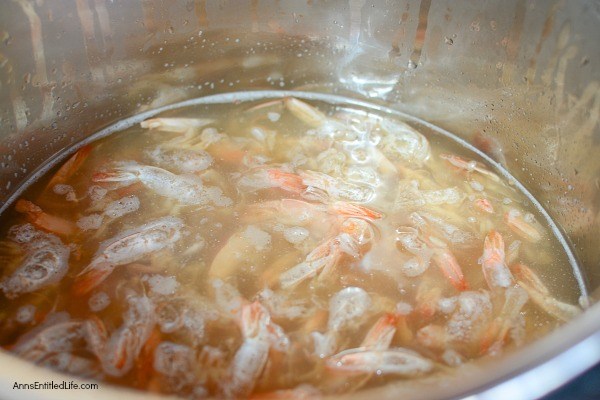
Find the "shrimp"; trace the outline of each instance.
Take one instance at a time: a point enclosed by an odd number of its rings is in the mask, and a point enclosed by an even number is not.
[[[496,354],[501,350],[503,345],[510,330],[518,324],[518,318],[521,317],[520,313],[522,308],[528,300],[527,292],[522,287],[510,287],[505,290],[505,301],[500,313],[492,322],[485,333],[482,341],[481,350],[483,353],[488,352],[492,354]]]
[[[101,243],[90,264],[78,275],[74,284],[75,294],[80,295],[86,294],[108,277],[116,267],[134,262],[144,257],[174,245],[182,237],[183,221],[175,217],[164,217],[132,229],[127,230],[112,238]]]
[[[421,275],[428,269],[434,253],[425,242],[420,239],[417,230],[411,227],[400,227],[396,229],[396,241],[400,243],[413,257],[404,263],[402,267],[402,272],[409,277],[413,277]]]
[[[140,127],[148,129],[183,134],[196,134],[201,129],[215,122],[211,119],[189,118],[153,118],[140,122]]]
[[[474,240],[474,235],[470,232],[463,229],[447,221],[452,215],[448,210],[443,218],[427,212],[414,212],[410,214],[411,221],[421,230],[441,235],[445,239],[455,245],[467,246]]]
[[[456,168],[467,173],[476,172],[496,182],[501,182],[500,178],[494,173],[485,168],[482,164],[476,161],[472,160],[467,160],[460,157],[456,155],[446,154],[440,154],[440,157]]]
[[[0,287],[7,298],[13,299],[25,293],[30,293],[58,282],[64,277],[68,270],[68,262],[70,254],[70,248],[64,245],[59,238],[54,235],[41,232],[37,230],[30,224],[12,226],[8,236],[25,250],[25,258],[11,275],[3,279],[0,283]]]
[[[506,264],[505,257],[505,248],[504,241],[501,234],[495,230],[491,230],[486,236],[484,243],[484,249],[483,254],[479,261],[482,266],[483,273],[488,286],[492,291],[500,289],[506,289],[514,284],[514,279],[510,270]]]
[[[415,299],[416,305],[414,311],[419,318],[425,321],[431,320],[438,310],[438,302],[442,297],[442,289],[432,277],[428,274],[422,277],[422,279],[417,288]]]
[[[369,187],[350,183],[323,173],[309,170],[303,171],[299,171],[295,174],[275,169],[268,170],[268,178],[273,186],[298,194],[309,200],[314,200],[326,203],[331,199],[348,201],[356,203],[365,203],[371,201],[374,195],[373,189]]]
[[[399,317],[391,313],[387,313],[379,318],[366,335],[358,348],[364,351],[385,351],[389,349],[392,340],[396,332],[396,325]],[[363,376],[354,376],[350,382],[345,379],[340,379],[344,372],[348,373],[348,371],[338,369],[339,364],[337,363],[332,366],[326,360],[326,366],[330,372],[335,373],[334,379],[327,380],[327,392],[338,392],[341,390],[348,392],[354,391],[360,388],[370,380],[373,374],[372,373],[357,374]],[[328,360],[337,356],[329,356]],[[356,375],[357,373],[353,371],[353,375]]]
[[[19,339],[11,349],[11,351],[19,356],[36,363],[40,362],[49,355],[55,353],[71,352],[80,347],[85,347],[83,325],[83,321],[72,320],[66,312],[49,314],[43,323],[38,326],[19,338]]]
[[[207,150],[215,159],[236,164],[239,164],[248,153],[264,150],[264,146],[268,146],[267,142],[260,142],[239,137],[232,138],[225,134],[218,132],[214,127],[207,127],[215,121],[208,119],[178,118],[155,118],[141,122],[143,128],[157,129],[180,134],[181,136],[169,141],[162,146],[166,149],[171,148],[183,150]]]
[[[327,359],[326,363],[327,367],[344,373],[355,374],[357,373],[362,374],[398,375],[404,377],[414,377],[422,375],[432,371],[434,366],[433,363],[416,352],[403,348],[395,348],[384,350],[373,350],[358,348],[343,351]]]
[[[249,225],[233,234],[214,257],[209,270],[209,277],[223,279],[234,274],[242,265],[249,265],[263,257],[265,252],[271,248],[271,235],[254,225]]]
[[[85,328],[91,351],[95,354],[107,374],[116,377],[121,377],[131,370],[145,343],[150,337],[155,324],[155,307],[146,296],[131,293],[126,296],[128,308],[123,317],[123,324],[109,336],[101,320],[96,317],[86,321]]]
[[[100,378],[102,374],[98,364],[93,360],[78,356],[72,353],[84,350],[87,345],[83,321],[73,320],[65,312],[48,315],[43,323],[20,337],[11,350],[16,355],[39,365],[48,367],[63,372],[90,378]]]
[[[205,186],[200,178],[173,174],[166,170],[156,167],[131,163],[119,166],[107,171],[94,173],[92,180],[95,182],[119,182],[126,186],[139,182],[152,191],[161,196],[173,199],[185,205],[194,205],[205,206],[211,203],[217,206],[231,206],[232,200],[225,196],[220,188],[216,187]]]
[[[457,346],[466,352],[477,351],[480,349],[473,349],[474,344],[478,343],[490,321],[492,314],[492,305],[489,293],[485,291],[464,291],[457,296],[450,298],[442,299],[438,301],[440,311],[450,316],[446,325],[428,325],[420,329],[417,333],[417,340],[421,345],[436,350],[442,350],[449,347],[447,345]]]
[[[534,221],[528,222],[526,217],[523,217],[520,211],[516,209],[512,208],[504,214],[504,220],[511,230],[524,239],[531,242],[537,242],[541,240],[542,236],[541,232],[535,227]]]
[[[490,201],[488,199],[482,198],[477,198],[473,203],[475,207],[479,210],[489,214],[493,214],[494,212],[494,208]]]
[[[240,322],[244,341],[237,351],[230,366],[226,380],[220,383],[222,394],[228,398],[247,397],[252,391],[258,379],[263,372],[269,357],[269,350],[272,346],[275,350],[284,351],[289,345],[289,341],[279,326],[271,322],[267,311],[258,301],[242,306]]]
[[[429,159],[431,152],[429,143],[423,135],[407,124],[399,121],[392,121],[387,119],[383,119],[378,122],[383,131],[387,133],[381,140],[380,145],[382,151],[390,160],[402,162],[411,165],[421,166]]]
[[[433,251],[433,259],[446,278],[457,290],[462,291],[467,290],[469,286],[465,279],[461,268],[457,260],[448,247],[446,243],[432,236],[425,238],[425,243],[428,244]]]
[[[316,275],[321,271],[321,276],[327,276],[340,259],[344,253],[354,257],[358,257],[360,248],[373,239],[374,233],[369,223],[361,219],[355,218],[348,218],[341,224],[340,233],[332,238],[327,239],[307,255],[304,261],[281,274],[279,280],[282,288],[290,288],[296,286],[307,279]]]
[[[363,316],[370,308],[372,304],[371,298],[364,289],[357,287],[346,287],[335,294],[329,301],[329,315],[327,325],[327,330],[325,333],[315,332],[310,333],[314,343],[314,354],[320,358],[327,357],[335,353],[338,346],[338,339],[343,329],[354,326],[360,321],[359,318]]]
[[[80,149],[64,163],[54,175],[46,186],[46,190],[53,188],[57,185],[66,183],[79,169],[88,157],[93,148],[93,145],[86,145]]]
[[[201,149],[192,150],[186,149],[165,149],[160,146],[158,146],[151,151],[146,152],[146,154],[152,161],[160,166],[182,174],[191,174],[204,171],[213,164],[213,158],[205,151]]]
[[[206,299],[203,298],[194,291],[187,291],[184,293],[178,293],[174,295],[165,295],[153,300],[157,303],[156,310],[157,323],[161,332],[171,335],[179,341],[183,341],[195,347],[201,343],[205,337],[206,320],[216,319],[218,314],[211,308]]]
[[[581,314],[582,310],[577,306],[563,302],[553,297],[548,289],[534,272],[530,268],[523,264],[516,264],[511,267],[517,278],[518,285],[525,289],[534,303],[548,314],[557,319],[566,322]]]
[[[190,390],[194,385],[198,379],[195,369],[196,364],[195,357],[195,351],[188,346],[166,341],[161,343],[154,349],[153,360],[153,369],[164,377],[168,383],[172,391],[177,392],[184,390]]]
[[[38,228],[63,236],[70,236],[78,231],[76,225],[72,222],[59,217],[48,214],[45,212],[38,206],[28,200],[20,199],[15,203],[15,210],[20,213],[25,214],[26,220]]]

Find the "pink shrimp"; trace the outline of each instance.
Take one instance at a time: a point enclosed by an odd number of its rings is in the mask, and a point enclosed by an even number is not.
[[[504,216],[504,221],[510,228],[514,232],[521,237],[531,242],[536,242],[542,239],[542,235],[540,232],[533,224],[526,221],[522,214],[519,210],[513,208],[506,212]]]
[[[520,317],[520,313],[522,308],[528,300],[528,296],[525,290],[520,287],[508,287],[505,292],[505,301],[502,309],[499,315],[495,318],[487,329],[483,337],[481,344],[481,352],[484,353],[488,352],[493,353],[499,352],[507,338],[509,331],[518,323],[517,319]]]
[[[337,371],[350,374],[369,374],[396,375],[408,377],[420,376],[433,370],[433,363],[416,352],[402,348],[395,348],[384,350],[376,350],[358,348],[345,350],[327,359],[326,366]]]
[[[222,393],[226,397],[247,397],[252,391],[258,379],[263,372],[269,357],[269,349],[273,348],[279,351],[285,350],[289,341],[279,326],[271,322],[269,313],[258,301],[242,306],[240,322],[244,341],[237,351],[231,364],[225,381],[220,384]]]
[[[73,287],[74,293],[78,295],[84,295],[102,282],[111,274],[115,267],[132,263],[143,257],[172,246],[182,237],[183,222],[179,218],[173,217],[165,217],[123,232],[116,236],[101,243],[100,247],[87,267],[79,273]]]
[[[298,194],[307,199],[328,202],[332,200],[341,200],[359,203],[364,203],[370,201],[374,195],[371,188],[350,183],[345,181],[320,172],[312,171],[300,171],[296,174],[291,173],[271,168],[268,172],[268,177],[271,183],[284,190]]]
[[[453,166],[462,171],[469,173],[474,171],[485,176],[490,178],[494,181],[499,182],[500,178],[494,173],[488,170],[480,163],[476,161],[472,160],[467,160],[460,157],[456,155],[448,154],[441,154],[440,157],[445,160]]]
[[[547,313],[555,318],[566,322],[579,315],[583,311],[577,306],[562,302],[551,295],[549,290],[535,273],[530,268],[523,264],[516,264],[511,267],[517,278],[518,285],[525,289],[534,303]]]
[[[469,286],[465,279],[461,268],[456,258],[444,242],[432,236],[425,239],[425,241],[431,248],[433,251],[433,259],[446,278],[457,290],[461,291],[468,290]]]
[[[483,254],[479,261],[482,266],[484,276],[488,285],[491,290],[506,289],[514,284],[514,279],[505,261],[505,248],[504,241],[501,234],[495,230],[491,230],[487,235],[484,242],[484,249]]]
[[[115,377],[121,377],[131,370],[145,343],[150,339],[155,323],[154,305],[145,295],[129,294],[127,298],[128,308],[123,318],[123,325],[109,336],[103,323],[99,318],[95,317],[86,322],[85,328],[91,351],[96,355],[106,373]]]
[[[315,276],[321,271],[320,277],[324,277],[330,275],[333,268],[338,262],[344,253],[357,257],[362,246],[372,240],[374,236],[374,232],[369,223],[361,219],[355,218],[349,218],[344,221],[339,229],[339,234],[331,238],[327,239],[306,256],[305,260],[299,264],[283,273],[280,277],[280,283],[283,288],[288,288],[293,287],[311,277]]]
[[[479,210],[487,213],[492,214],[494,213],[494,209],[493,206],[489,200],[484,198],[479,198],[474,201],[474,206]]]
[[[20,199],[15,203],[15,210],[20,213],[25,214],[27,220],[34,225],[39,228],[49,232],[64,236],[70,236],[78,231],[76,224],[62,218],[45,213],[42,209],[28,200]]]
[[[93,148],[93,145],[86,145],[80,149],[64,163],[54,175],[45,188],[52,188],[58,184],[63,184],[69,180],[79,169],[88,157]]]

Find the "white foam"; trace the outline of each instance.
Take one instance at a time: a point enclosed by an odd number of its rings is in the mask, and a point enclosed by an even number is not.
[[[289,243],[296,244],[302,243],[304,241],[309,237],[309,232],[306,228],[300,227],[291,227],[284,229],[283,234],[285,238]]]
[[[118,218],[124,215],[134,212],[138,210],[140,206],[140,202],[138,197],[134,195],[130,195],[132,196],[127,196],[115,201],[108,204],[104,211],[104,215],[113,218]]]
[[[331,299],[329,305],[330,316],[329,317],[328,326],[330,331],[337,331],[344,325],[350,321],[363,315],[369,308],[371,304],[371,298],[362,288],[356,287],[347,287],[335,294]]]
[[[175,293],[179,287],[179,283],[174,276],[165,276],[156,274],[149,276],[145,276],[143,280],[147,281],[150,287],[151,293],[164,296],[171,295]]]
[[[101,292],[94,293],[88,300],[88,306],[92,312],[97,312],[101,311],[107,307],[110,303],[110,299],[108,295],[104,292],[100,291]]]
[[[271,235],[268,233],[253,225],[249,225],[243,233],[243,235],[249,242],[257,251],[265,251],[270,247],[271,243]]]
[[[26,324],[32,321],[34,317],[36,309],[37,308],[33,305],[26,305],[19,307],[16,312],[15,318],[17,322],[22,324]]]
[[[76,223],[80,229],[85,231],[90,230],[94,230],[99,229],[102,224],[103,216],[98,214],[89,214],[91,215],[84,216],[78,219]]]

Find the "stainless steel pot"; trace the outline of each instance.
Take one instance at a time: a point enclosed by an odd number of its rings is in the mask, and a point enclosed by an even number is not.
[[[270,89],[290,89],[334,93],[382,104],[422,118],[475,143],[504,164],[540,201],[565,232],[589,287],[591,307],[579,318],[522,351],[450,378],[444,385],[393,385],[352,397],[396,398],[410,390],[411,398],[533,398],[558,387],[600,360],[600,306],[596,305],[600,283],[600,187],[600,128],[600,48],[600,3],[596,1],[430,1],[205,0],[121,2],[97,0],[13,0],[0,3],[0,209],[4,209],[40,168],[95,132],[127,116],[181,100],[223,92]],[[0,352],[0,398],[136,397],[136,393],[102,384],[99,391],[13,391],[14,382],[74,379],[33,366]]]

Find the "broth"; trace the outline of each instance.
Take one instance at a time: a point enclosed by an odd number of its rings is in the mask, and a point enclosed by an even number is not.
[[[577,303],[584,290],[567,250],[539,208],[516,183],[475,152],[426,126],[383,111],[358,105],[281,97],[268,99],[175,107],[82,147],[69,160],[38,179],[2,217],[1,256],[3,270],[0,345],[27,360],[74,374],[150,391],[190,397],[311,396],[348,393],[399,379],[443,378],[446,370],[483,357],[495,357],[542,336],[581,312]]]

